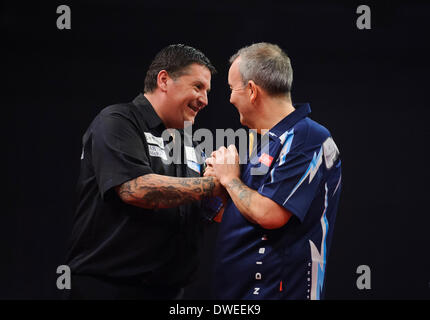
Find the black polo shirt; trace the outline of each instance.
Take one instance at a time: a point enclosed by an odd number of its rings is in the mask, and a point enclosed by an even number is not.
[[[165,164],[162,159],[167,151],[163,148],[170,143],[162,140],[162,133],[166,128],[145,96],[141,93],[133,102],[113,105],[105,108],[95,118],[84,135],[80,174],[77,187],[78,199],[67,262],[74,274],[101,276],[110,278],[130,280],[150,286],[182,286],[189,282],[198,265],[198,254],[201,231],[206,221],[199,202],[168,209],[150,210],[140,208],[124,203],[115,192],[114,187],[143,175],[151,173],[170,176],[185,177],[200,177],[199,165],[186,160],[178,164]],[[181,138],[182,155],[186,154]]]

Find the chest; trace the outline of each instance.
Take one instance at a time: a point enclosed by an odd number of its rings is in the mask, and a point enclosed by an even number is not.
[[[145,131],[142,138],[145,146],[145,152],[151,168],[156,174],[180,177],[197,177],[201,175],[203,160],[202,162],[201,156],[193,146],[187,146],[179,133],[173,135],[166,130],[162,132],[156,131]]]
[[[271,171],[275,165],[280,153],[282,145],[280,143],[278,139],[267,138],[267,139],[262,138],[256,145],[253,149],[247,160],[247,163],[242,167],[241,176],[242,181],[248,186],[253,189],[257,190],[271,174]]]

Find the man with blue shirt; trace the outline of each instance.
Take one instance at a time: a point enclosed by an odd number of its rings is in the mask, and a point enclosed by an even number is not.
[[[218,149],[206,161],[208,166],[205,175],[217,177],[230,195],[219,230],[216,248],[214,291],[216,299],[321,299],[323,295],[325,272],[341,188],[341,163],[338,149],[328,130],[308,117],[311,107],[307,104],[293,105],[291,99],[292,71],[289,57],[276,45],[265,43],[257,43],[239,50],[230,60],[231,65],[228,76],[231,93],[230,102],[239,110],[241,123],[257,132],[259,137],[250,140],[248,162],[240,170],[238,153],[234,145]]]

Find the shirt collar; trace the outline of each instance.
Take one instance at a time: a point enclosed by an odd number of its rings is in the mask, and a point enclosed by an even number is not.
[[[162,124],[164,127],[164,124],[160,118],[155,111],[153,107],[149,101],[144,95],[145,94],[141,93],[133,100],[133,103],[142,113],[147,124],[150,129],[156,128]]]
[[[309,114],[311,113],[311,109],[309,103],[302,103],[298,104],[294,104],[295,110],[279,122],[272,128],[268,131],[270,136],[275,136],[279,138],[284,132],[288,130],[292,127],[300,120],[304,118]]]

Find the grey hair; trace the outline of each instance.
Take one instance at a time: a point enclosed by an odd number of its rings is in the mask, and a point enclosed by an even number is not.
[[[243,84],[246,85],[250,79],[253,81],[271,95],[290,94],[292,86],[293,74],[290,59],[284,51],[277,45],[264,42],[261,42],[242,48],[230,58],[229,62],[232,64],[238,57],[240,57],[239,66],[239,71],[242,77]]]

